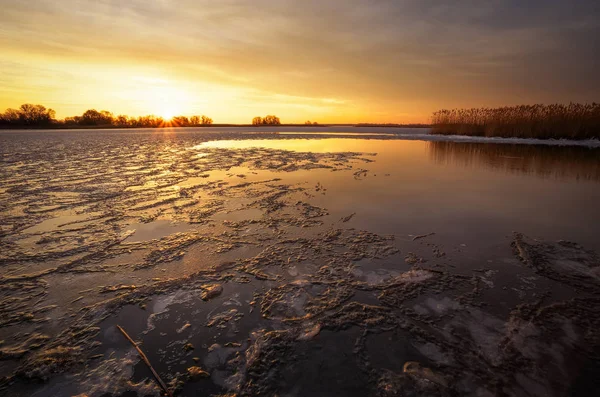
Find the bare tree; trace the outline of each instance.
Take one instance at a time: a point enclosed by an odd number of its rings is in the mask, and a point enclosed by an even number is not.
[[[118,115],[114,120],[115,124],[122,127],[127,126],[129,125],[128,118],[126,115]]]
[[[10,125],[14,125],[19,123],[20,118],[20,114],[18,110],[9,108],[0,117],[2,124]]]
[[[171,122],[176,126],[189,126],[190,122],[188,118],[185,116],[176,116],[172,118]]]
[[[280,120],[277,116],[271,115],[267,115],[263,120],[263,124],[268,125],[279,125],[281,124]]]
[[[113,115],[111,112],[104,110],[100,112],[94,109],[89,109],[82,114],[81,118],[79,123],[83,125],[109,125],[113,123]]]
[[[19,115],[19,120],[22,124],[29,125],[37,125],[48,124],[54,120],[55,114],[54,110],[48,109],[41,105],[23,104],[18,111]]]

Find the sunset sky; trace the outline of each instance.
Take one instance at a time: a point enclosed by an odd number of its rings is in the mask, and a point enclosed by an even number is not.
[[[39,103],[56,110],[58,118],[78,114],[92,107],[136,116],[151,113],[164,116],[206,114],[217,123],[248,123],[254,115],[276,114],[285,122],[302,122],[308,119],[324,123],[347,122],[427,122],[432,111],[441,108],[600,100],[600,1],[530,0],[509,1],[369,0],[216,0],[0,0],[0,111],[26,103]]]

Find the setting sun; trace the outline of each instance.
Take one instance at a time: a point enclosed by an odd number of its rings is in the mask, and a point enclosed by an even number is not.
[[[175,112],[173,110],[169,109],[165,109],[159,113],[159,116],[163,118],[165,121],[169,121],[170,120],[175,116]]]
[[[196,103],[186,89],[182,87],[182,83],[178,81],[173,81],[161,78],[153,77],[143,77],[137,76],[129,80],[119,92],[119,96],[124,99],[129,100],[141,109],[146,109],[147,112],[161,117],[167,121],[178,115],[185,114],[190,114],[194,112],[193,103]]]

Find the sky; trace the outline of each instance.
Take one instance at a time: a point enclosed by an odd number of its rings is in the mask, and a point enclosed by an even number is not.
[[[58,118],[80,114],[91,108],[135,116],[149,114],[164,116],[206,114],[217,123],[249,123],[253,117],[275,114],[286,124],[310,120],[325,123],[379,122],[384,123],[428,122],[432,111],[445,108],[513,105],[527,103],[600,102],[600,0],[453,0],[216,0],[0,0],[0,111],[27,103],[40,103],[55,110]]]

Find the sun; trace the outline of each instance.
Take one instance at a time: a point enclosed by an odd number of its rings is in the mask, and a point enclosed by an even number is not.
[[[175,116],[175,112],[173,110],[167,109],[163,109],[165,110],[162,110],[160,115],[165,121],[169,121],[170,120]]]
[[[130,97],[138,103],[142,107],[151,113],[160,117],[166,122],[170,122],[172,118],[188,110],[189,104],[193,101],[186,89],[178,85],[178,83],[159,78],[145,77],[136,76],[133,80],[134,89],[130,90]]]

